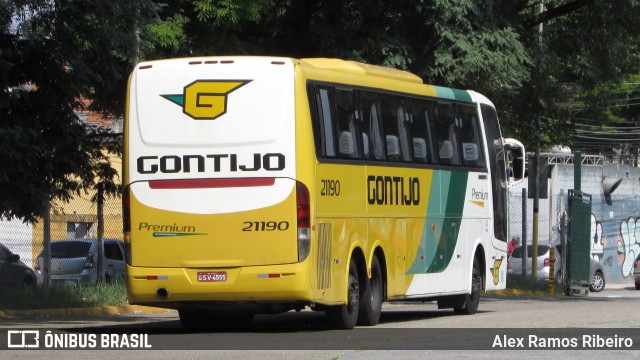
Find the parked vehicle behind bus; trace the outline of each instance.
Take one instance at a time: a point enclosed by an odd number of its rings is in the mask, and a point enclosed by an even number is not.
[[[36,285],[36,277],[32,269],[21,261],[19,255],[12,252],[9,248],[2,244],[0,244],[0,288],[7,288],[28,287]]]
[[[50,279],[53,284],[95,284],[98,280],[97,262],[98,258],[98,239],[67,239],[65,240],[54,240],[50,242],[51,254]],[[118,280],[124,280],[125,275],[124,252],[124,241],[115,239],[104,239],[104,279],[108,282]],[[44,280],[44,256],[42,252],[37,256],[35,267],[38,283],[42,284]]]
[[[537,270],[537,278],[546,280],[549,279],[552,263],[554,270],[554,279],[556,283],[562,283],[564,279],[562,270],[563,256],[559,246],[552,246],[545,244],[538,245]],[[589,290],[592,292],[599,292],[603,290],[606,284],[603,267],[596,259],[590,258],[590,283]],[[509,266],[508,273],[518,275],[523,274],[522,267],[523,247],[516,247],[509,260]],[[527,253],[526,268],[529,275],[531,274],[532,264],[532,245],[527,245]],[[554,258],[551,257],[551,248],[554,248]]]

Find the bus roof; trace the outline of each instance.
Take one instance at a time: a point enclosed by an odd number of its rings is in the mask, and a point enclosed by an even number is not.
[[[308,58],[299,60],[307,63],[312,66],[318,68],[350,72],[365,75],[373,75],[421,84],[423,83],[422,79],[413,73],[397,69],[373,65],[352,61],[329,58]]]
[[[410,72],[392,68],[374,65],[353,61],[330,58],[306,58],[299,61],[318,69],[341,71],[361,75],[366,75],[375,76],[422,85],[432,88],[431,90],[436,92],[438,98],[468,102],[472,102],[473,100],[469,92],[464,90],[424,84],[420,77]]]
[[[138,65],[138,68],[149,68],[158,62],[181,61],[188,65],[205,63],[210,64],[217,64],[219,63],[232,64],[240,58],[251,58],[257,61],[263,60],[271,63],[280,65],[287,61],[297,62],[302,65],[309,68],[319,70],[340,72],[346,75],[351,75],[371,77],[393,82],[407,90],[411,88],[418,93],[448,100],[467,102],[474,102],[474,99],[469,91],[458,89],[432,85],[428,84],[424,84],[422,79],[418,76],[408,71],[364,63],[355,61],[332,58],[306,58],[300,59],[260,56],[224,56],[220,57],[182,58],[160,60],[145,62]]]

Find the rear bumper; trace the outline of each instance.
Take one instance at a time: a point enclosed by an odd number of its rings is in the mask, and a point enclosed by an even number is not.
[[[278,303],[301,302],[311,302],[312,296],[307,262],[293,264],[232,268],[210,269],[176,268],[144,268],[127,265],[127,288],[129,303],[134,304],[159,306],[171,308],[178,308],[185,303],[198,303],[227,302],[236,303],[259,302]],[[224,274],[224,280],[212,281],[198,281],[198,273],[214,274]]]

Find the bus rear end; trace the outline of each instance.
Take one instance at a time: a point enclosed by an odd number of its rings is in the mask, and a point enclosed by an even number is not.
[[[127,288],[130,303],[152,305],[180,309],[182,314],[194,314],[198,311],[245,307],[257,312],[261,307],[294,306],[311,298],[305,260],[309,251],[309,202],[306,187],[296,181],[295,154],[294,63],[288,58],[189,58],[140,63],[132,73],[129,84],[125,138],[124,183],[125,233],[127,260]]]

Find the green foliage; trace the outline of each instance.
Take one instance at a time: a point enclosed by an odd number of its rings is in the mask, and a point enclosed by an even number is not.
[[[577,113],[576,136],[571,145],[577,148],[588,149],[592,152],[612,152],[613,147],[619,155],[628,155],[640,146],[640,133],[637,128],[640,117],[640,75],[630,75],[617,82],[609,81],[601,85],[587,88],[576,92],[575,107]]]
[[[507,289],[529,290],[538,291],[549,291],[549,284],[548,280],[534,278],[530,275],[526,276],[515,274],[508,274],[507,279],[507,283],[506,285]]]
[[[72,196],[91,190],[100,182],[110,196],[119,193],[115,171],[104,149],[118,154],[120,145],[117,137],[108,130],[80,121],[75,111],[86,108],[81,98],[92,100],[89,109],[98,111],[110,117],[121,117],[124,113],[124,95],[132,58],[135,39],[130,36],[135,15],[142,13],[141,9],[153,9],[151,1],[143,0],[136,2],[136,8],[126,1],[106,2],[96,0],[76,2],[68,0],[64,1],[30,0],[31,1],[0,2],[0,83],[3,87],[0,92],[0,139],[3,145],[0,152],[4,164],[0,169],[0,216],[7,218],[18,217],[26,221],[34,221],[41,213],[47,199],[69,200]]]
[[[157,41],[161,47],[173,49],[178,49],[183,42],[187,40],[187,37],[184,31],[184,27],[188,23],[188,19],[182,14],[179,13],[163,21],[159,20],[159,19],[147,25],[147,29],[156,37]]]
[[[90,109],[118,118],[124,115],[126,84],[131,68],[139,60],[198,55],[276,55],[296,57],[336,57],[406,69],[421,76],[427,83],[476,90],[488,96],[498,108],[504,135],[519,138],[529,147],[572,143],[577,125],[585,118],[624,122],[638,118],[634,107],[598,111],[598,104],[613,96],[624,79],[637,73],[640,60],[640,0],[560,0],[546,3],[541,13],[535,0],[368,0],[175,0],[99,1],[0,0],[0,135],[3,166],[0,170],[0,214],[6,217],[17,216],[30,221],[36,217],[45,198],[64,199],[102,184],[109,191],[118,192],[114,170],[102,150],[106,147],[118,153],[117,138],[79,121],[73,110],[81,108],[80,97],[91,99]]]
[[[241,0],[192,0],[199,21],[206,22],[213,20],[218,23],[222,23],[237,24],[240,20],[245,19],[256,23],[261,17],[263,12],[270,3],[269,1]]]
[[[123,282],[115,282],[111,283],[101,283],[94,285],[64,285],[48,287],[31,287],[8,289],[4,289],[0,294],[0,309],[5,310],[26,310],[43,309],[70,308],[127,305],[127,299],[126,288]]]

